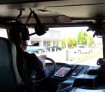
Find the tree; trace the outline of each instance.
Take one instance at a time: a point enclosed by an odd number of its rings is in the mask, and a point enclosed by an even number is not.
[[[78,41],[74,38],[69,38],[68,41],[68,47],[71,48],[75,46],[76,46],[77,42]]]
[[[94,41],[93,37],[82,30],[78,33],[77,38],[77,43],[83,45],[91,46],[94,42]]]
[[[94,40],[92,36],[90,35],[88,35],[87,40],[87,45],[88,47],[92,46],[92,45],[94,42]]]
[[[48,40],[47,45],[48,46],[50,46],[50,42]]]
[[[63,38],[62,41],[62,48],[65,48],[66,46],[66,38]]]
[[[76,46],[77,42],[78,41],[74,38],[70,38],[70,36],[67,40],[68,44],[68,48],[72,48],[72,47]],[[62,47],[65,48],[66,48],[66,38],[63,38],[62,41]]]
[[[82,30],[82,31],[79,32],[77,36],[77,40],[78,44],[85,45],[87,44],[87,33]]]
[[[82,30],[78,33],[77,37],[77,41],[76,38],[70,38],[70,36],[67,40],[68,44],[68,48],[71,48],[77,45],[81,44],[82,45],[86,45],[90,47],[94,42],[94,41],[93,37]],[[63,38],[62,41],[62,47],[65,48],[66,46],[66,38]]]
[[[58,41],[56,41],[54,42],[55,46],[58,46]]]

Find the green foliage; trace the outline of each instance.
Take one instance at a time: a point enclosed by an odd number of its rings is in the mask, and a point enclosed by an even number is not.
[[[68,48],[72,48],[72,47],[76,46],[77,42],[78,41],[74,38],[70,38],[70,36],[67,40],[68,44]],[[65,48],[66,48],[66,38],[63,38],[62,41],[62,47]]]
[[[47,45],[48,46],[50,46],[50,42],[48,40]]]
[[[82,30],[78,33],[77,40],[78,44],[90,46],[89,47],[94,43],[94,41],[93,37]]]
[[[92,36],[90,35],[88,35],[87,40],[88,38],[87,43],[88,47],[92,46],[92,45],[94,42],[94,40]]]
[[[78,41],[74,38],[68,38],[68,47],[71,48],[75,46],[76,46],[77,42]]]
[[[63,38],[62,41],[62,48],[65,48],[66,46],[66,38]]]
[[[68,44],[68,48],[71,48],[77,45],[81,44],[82,45],[86,45],[90,47],[94,42],[94,41],[93,37],[82,30],[78,33],[77,38],[78,39],[74,38],[70,38],[70,36],[67,40]],[[65,48],[66,46],[66,38],[63,38],[62,41],[62,47]]]
[[[87,44],[87,33],[82,30],[82,31],[79,32],[77,36],[77,38],[78,44],[85,45]]]
[[[58,46],[58,41],[56,41],[54,42],[55,46]]]

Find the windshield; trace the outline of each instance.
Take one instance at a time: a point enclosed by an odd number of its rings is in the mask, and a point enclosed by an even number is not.
[[[93,37],[94,32],[91,31],[87,32],[88,27],[57,27],[55,28],[49,28],[49,31],[42,36],[40,36],[34,35],[30,37],[30,41],[28,41],[32,44],[37,43],[39,43],[39,46],[30,46],[31,49],[27,48],[29,49],[27,51],[31,53],[35,53],[37,56],[42,55],[46,55],[51,58],[53,58],[56,62],[72,64],[76,64],[91,65],[96,65],[98,58],[102,58],[103,56],[102,37],[98,38],[97,36]],[[29,30],[30,34],[31,33],[35,30],[31,28]]]

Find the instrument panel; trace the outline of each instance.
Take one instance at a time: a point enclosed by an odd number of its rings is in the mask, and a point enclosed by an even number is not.
[[[51,76],[51,78],[61,80],[61,81],[71,77],[73,77],[71,76],[75,77],[80,74],[83,73],[85,73],[89,67],[90,66],[82,65],[81,66],[79,65],[73,64],[71,65],[63,63],[56,63],[57,67],[56,65],[56,69],[54,75]],[[51,69],[52,71],[52,64],[51,63],[47,63],[46,66],[47,74]]]
[[[79,87],[84,87],[84,89],[91,89],[89,90],[96,88],[99,83],[99,79],[100,79],[98,75],[97,77],[97,71],[99,68],[99,66],[95,66],[81,65],[71,64],[71,65],[63,63],[57,63],[56,71],[55,72],[50,78],[53,82],[58,82],[59,86],[58,87],[58,91],[56,92],[69,92],[71,89],[72,88],[76,88],[76,90],[82,90],[82,89],[77,88]],[[49,63],[48,65],[47,63],[48,71],[50,67],[51,69],[51,63]],[[68,89],[69,91],[67,91]],[[73,92],[75,92],[74,90]],[[81,91],[77,91],[79,92]]]

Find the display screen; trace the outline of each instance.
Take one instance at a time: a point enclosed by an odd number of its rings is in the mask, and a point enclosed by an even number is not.
[[[63,75],[65,75],[68,71],[69,70],[62,69],[58,71],[58,74]]]
[[[57,77],[63,77],[72,69],[65,67],[63,67],[59,69],[54,75]]]

